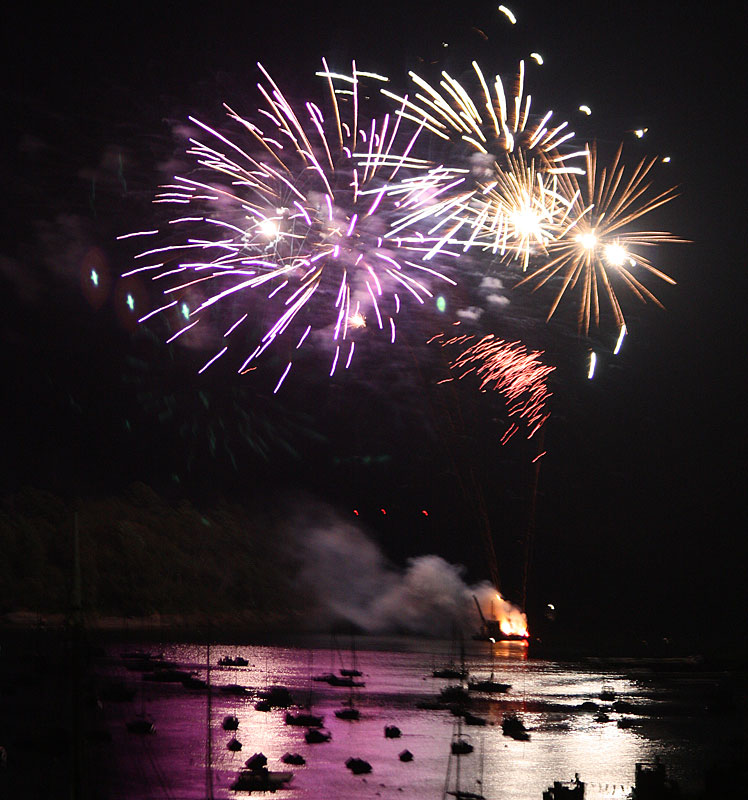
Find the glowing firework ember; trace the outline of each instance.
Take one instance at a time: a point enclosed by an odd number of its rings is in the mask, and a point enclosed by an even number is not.
[[[451,369],[459,372],[458,379],[462,379],[474,372],[480,381],[480,389],[493,388],[504,396],[508,404],[508,415],[522,421],[526,427],[528,439],[532,437],[550,416],[546,409],[547,402],[551,396],[546,384],[547,377],[556,369],[540,362],[541,351],[529,351],[519,342],[509,343],[492,335],[488,335],[466,348],[450,365]],[[500,443],[505,444],[519,429],[519,425],[513,421],[502,437]],[[472,340],[471,336],[461,336],[443,342],[443,346],[452,345],[463,345]]]
[[[238,370],[242,372],[282,335],[298,350],[313,332],[325,330],[334,345],[330,375],[340,366],[349,367],[357,340],[374,328],[394,343],[397,317],[405,300],[421,302],[433,296],[428,284],[435,279],[454,282],[427,264],[432,250],[410,229],[384,240],[399,207],[412,211],[430,203],[450,176],[411,154],[423,127],[409,125],[402,114],[365,120],[361,108],[361,81],[385,82],[387,78],[353,68],[350,76],[331,73],[323,59],[322,77],[327,87],[326,102],[294,108],[262,66],[264,81],[257,85],[264,102],[257,115],[260,125],[227,108],[229,118],[240,128],[246,141],[236,140],[191,117],[201,138],[191,138],[188,153],[198,166],[194,174],[174,177],[174,182],[162,188],[155,201],[181,210],[166,227],[173,234],[183,233],[179,242],[145,250],[136,257],[144,264],[129,272],[152,274],[167,301],[140,321],[172,308],[188,309],[184,323],[170,341],[192,330],[198,323],[218,317],[225,341],[269,316],[272,320],[255,340],[256,346]],[[247,293],[262,294],[262,315],[247,313]],[[229,345],[223,342],[201,371],[225,354]],[[275,391],[279,389],[293,364],[290,358]]]
[[[661,306],[656,297],[645,287],[637,273],[651,274],[671,284],[676,282],[652,265],[641,251],[663,242],[680,242],[685,241],[666,232],[630,230],[630,225],[648,213],[673,199],[675,194],[671,188],[649,199],[644,199],[650,185],[645,182],[656,159],[641,161],[627,178],[619,149],[610,167],[598,171],[596,148],[590,147],[586,154],[586,178],[581,186],[574,176],[563,176],[569,207],[562,232],[546,245],[550,260],[538,267],[520,283],[533,282],[538,289],[557,275],[562,276],[562,282],[548,316],[552,316],[567,291],[579,286],[581,294],[579,309],[579,327],[587,333],[591,321],[599,324],[601,291],[607,297],[619,328],[624,325],[624,318],[612,279],[618,279],[642,301],[650,300]]]

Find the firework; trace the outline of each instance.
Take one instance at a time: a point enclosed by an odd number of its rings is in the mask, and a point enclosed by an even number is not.
[[[384,238],[400,208],[415,216],[448,186],[453,175],[412,154],[423,125],[409,123],[402,114],[366,119],[362,110],[363,82],[384,83],[387,78],[352,67],[351,75],[332,73],[323,59],[324,102],[293,106],[263,67],[258,89],[264,102],[251,120],[225,106],[230,121],[242,132],[242,138],[231,137],[190,116],[198,131],[187,151],[196,169],[162,187],[154,202],[179,209],[166,227],[178,241],[142,251],[136,258],[143,264],[130,272],[152,274],[166,301],[141,320],[166,311],[181,313],[182,321],[169,342],[218,317],[225,340],[269,317],[239,372],[247,371],[253,361],[282,336],[298,350],[315,331],[326,331],[333,346],[331,376],[339,366],[350,366],[356,343],[372,327],[394,343],[397,317],[406,299],[423,304],[432,294],[429,285],[435,280],[454,282],[429,264],[432,247],[407,226],[402,235]],[[262,297],[262,315],[249,313],[246,294]],[[201,371],[228,352],[228,341],[223,341]],[[290,359],[276,387],[277,392],[292,366]]]
[[[561,190],[558,174],[548,175],[537,169],[535,161],[527,162],[521,153],[515,156],[510,155],[506,169],[496,168],[494,180],[487,184],[466,208],[472,215],[470,222],[471,234],[462,247],[477,246],[505,259],[519,260],[525,270],[532,256],[547,255],[549,245],[562,230],[570,208],[571,202]]]
[[[541,351],[529,351],[519,342],[509,342],[488,334],[475,343],[472,336],[460,336],[443,342],[443,346],[453,345],[468,346],[459,356],[450,363],[450,368],[458,374],[459,381],[474,372],[479,381],[479,389],[484,390],[490,388],[501,393],[508,405],[508,416],[515,418],[500,439],[504,445],[520,428],[520,422],[525,426],[528,440],[541,428],[550,415],[546,408],[547,402],[551,396],[546,381],[555,368],[540,361]]]
[[[648,199],[648,175],[657,159],[642,160],[628,175],[621,161],[621,147],[609,167],[598,170],[596,147],[592,146],[586,150],[586,178],[580,183],[574,175],[562,175],[563,191],[569,199],[568,208],[560,233],[546,244],[549,260],[536,268],[519,285],[530,281],[538,289],[559,274],[563,280],[548,315],[549,320],[568,291],[579,287],[581,296],[578,319],[580,329],[587,333],[591,322],[599,324],[601,292],[607,298],[619,329],[625,323],[613,281],[621,283],[643,301],[650,300],[661,306],[654,294],[643,285],[642,275],[653,275],[670,284],[676,283],[673,279],[654,267],[642,251],[664,242],[684,242],[667,232],[631,230],[631,224],[676,197],[672,188]]]
[[[417,121],[442,140],[463,143],[473,155],[490,157],[489,165],[500,160],[507,154],[522,151],[533,154],[543,162],[544,169],[550,172],[566,172],[577,169],[564,164],[580,153],[559,154],[559,148],[575,135],[567,129],[569,123],[550,124],[553,112],[548,110],[538,121],[531,112],[532,96],[525,93],[525,63],[520,61],[512,95],[509,99],[500,75],[495,76],[490,87],[479,65],[473,60],[474,87],[467,87],[446,72],[442,72],[439,87],[435,87],[413,72],[409,72],[409,76],[418,89],[412,100],[383,89],[382,93],[399,103],[398,114]],[[486,163],[477,157],[475,164]]]
[[[400,104],[396,113],[420,124],[432,134],[454,145],[452,159],[470,166],[450,166],[447,175],[443,174],[440,195],[432,197],[429,203],[402,217],[400,224],[390,235],[400,235],[400,227],[429,220],[426,236],[432,247],[431,256],[446,246],[456,246],[465,251],[476,245],[506,254],[508,250],[526,262],[534,246],[546,238],[545,228],[557,212],[549,208],[554,189],[555,176],[582,170],[569,161],[584,152],[560,153],[559,148],[573,137],[565,121],[552,127],[550,110],[538,121],[531,112],[531,96],[525,94],[525,62],[520,62],[512,97],[509,101],[501,77],[496,75],[490,88],[478,63],[472,62],[474,80],[469,87],[443,71],[438,89],[414,73],[408,73],[418,89],[412,100],[381,88],[382,93]],[[532,217],[534,231],[527,231]]]

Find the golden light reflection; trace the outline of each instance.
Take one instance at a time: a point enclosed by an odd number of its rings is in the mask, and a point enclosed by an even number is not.
[[[494,657],[501,659],[520,661],[526,661],[528,657],[528,645],[527,640],[504,640],[495,642],[491,645]]]

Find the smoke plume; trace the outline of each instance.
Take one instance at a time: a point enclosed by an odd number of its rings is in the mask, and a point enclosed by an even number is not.
[[[292,540],[300,565],[299,577],[305,591],[315,597],[316,617],[312,622],[322,626],[343,622],[350,623],[369,633],[408,633],[433,636],[452,636],[456,627],[467,632],[478,629],[480,622],[473,598],[477,597],[486,616],[524,615],[508,601],[498,599],[494,588],[487,581],[473,587],[464,582],[464,567],[449,563],[437,555],[422,555],[409,559],[403,569],[390,563],[378,545],[357,526],[341,519],[331,508],[316,506],[312,509],[306,508],[293,525]]]

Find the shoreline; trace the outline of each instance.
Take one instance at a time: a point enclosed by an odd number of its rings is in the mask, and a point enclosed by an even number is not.
[[[302,632],[300,615],[277,614],[260,616],[255,612],[245,610],[230,614],[153,614],[148,616],[128,617],[113,615],[94,615],[83,612],[81,626],[88,634],[106,639],[129,639],[137,637],[153,641],[172,641],[186,638],[192,641],[231,639],[248,639],[290,630]],[[72,615],[60,613],[44,614],[22,611],[7,613],[0,616],[0,636],[44,634],[63,634],[74,627]]]
[[[262,640],[291,639],[295,636],[330,636],[331,627],[311,627],[301,613],[258,614],[248,609],[229,614],[157,614],[135,617],[83,613],[81,625],[85,638],[99,639],[104,642],[136,640],[152,643],[189,641],[193,643],[252,644]],[[685,647],[681,644],[614,639],[602,640],[598,636],[594,643],[576,638],[551,641],[531,640],[528,650],[528,658],[561,661],[588,661],[629,666],[628,662],[651,663],[654,667],[696,671],[713,669],[748,670],[748,653],[745,648],[723,643],[718,647]],[[17,611],[0,615],[0,645],[15,639],[66,637],[74,628],[71,615],[62,613],[42,614],[26,611]],[[401,632],[371,634],[357,629],[356,634],[362,647],[368,636],[403,636],[428,640],[444,638]],[[336,626],[332,629],[339,635],[348,634],[351,628]]]

